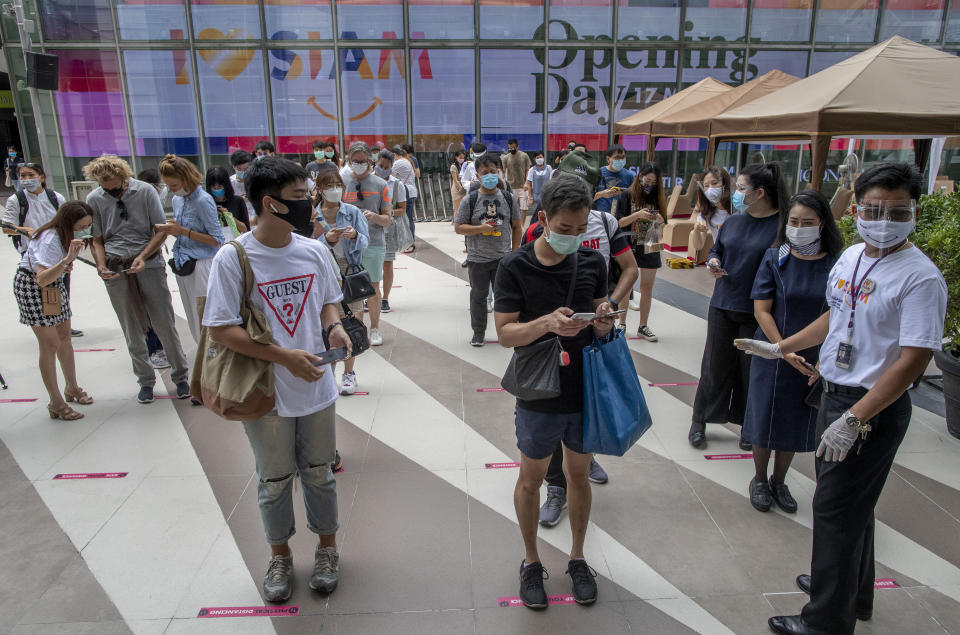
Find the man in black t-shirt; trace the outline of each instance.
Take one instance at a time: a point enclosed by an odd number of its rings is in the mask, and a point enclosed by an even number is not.
[[[573,582],[573,594],[578,604],[592,604],[597,598],[595,575],[583,559],[583,543],[589,519],[591,495],[588,477],[591,455],[582,453],[583,388],[582,351],[595,336],[610,333],[613,319],[576,320],[569,317],[578,312],[605,314],[613,310],[607,298],[607,271],[603,255],[582,246],[592,198],[582,180],[570,175],[551,180],[542,191],[539,218],[545,229],[542,237],[517,249],[502,259],[496,278],[495,318],[500,344],[506,347],[521,347],[560,336],[555,363],[560,365],[561,394],[557,398],[531,401],[517,399],[515,424],[522,457],[514,500],[526,552],[520,571],[520,598],[530,608],[547,608],[547,599],[543,584],[544,571],[537,550],[539,491],[556,445],[562,440],[568,476],[568,500],[572,541],[568,570]],[[572,286],[572,301],[565,307]]]

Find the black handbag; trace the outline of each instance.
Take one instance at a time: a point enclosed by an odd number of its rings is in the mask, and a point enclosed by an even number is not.
[[[560,371],[560,361],[563,350],[559,336],[548,339],[521,347],[516,347],[507,369],[500,384],[507,392],[521,400],[530,401],[558,398],[561,394]],[[568,291],[565,306],[571,307],[578,273],[578,256],[575,251],[573,273]]]
[[[173,258],[170,258],[168,263],[174,273],[178,276],[184,277],[189,276],[194,272],[196,266],[197,260],[192,258],[186,260],[181,267],[177,267]]]
[[[343,276],[342,290],[345,303],[353,303],[374,296],[376,292],[369,274],[361,265],[349,264],[346,271]]]
[[[351,356],[355,357],[370,348],[367,329],[362,320],[355,317],[351,311],[346,301],[340,304],[345,315],[341,318],[340,323],[350,338],[352,345],[352,349]],[[329,332],[325,329],[322,334],[325,347],[328,351],[330,349],[329,338]]]

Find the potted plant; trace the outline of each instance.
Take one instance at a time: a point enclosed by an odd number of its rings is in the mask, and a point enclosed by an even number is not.
[[[942,350],[934,352],[935,364],[942,371],[948,432],[960,439],[960,234],[957,230],[960,225],[960,193],[945,193],[941,192],[921,197],[916,231],[911,237],[912,242],[925,253],[940,270],[945,279],[948,290],[948,300],[944,331],[944,345]],[[840,219],[839,224],[847,245],[862,242],[856,230],[855,218],[851,215]]]

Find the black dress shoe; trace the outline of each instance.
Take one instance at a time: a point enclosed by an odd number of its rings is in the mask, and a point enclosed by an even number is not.
[[[807,574],[802,574],[796,577],[796,583],[799,589],[810,596],[812,587],[811,584],[811,576]],[[856,614],[857,619],[861,621],[868,621],[872,619],[872,609],[866,610],[857,609]]]
[[[689,443],[695,448],[702,448],[706,446],[705,425],[693,423],[691,426],[688,436]]]
[[[801,615],[793,615],[791,616],[776,616],[769,618],[768,623],[771,630],[775,633],[780,633],[786,635],[830,635],[829,633],[813,627],[804,622]]]
[[[739,441],[739,448],[744,451],[752,451],[753,447],[752,444],[741,437]]]

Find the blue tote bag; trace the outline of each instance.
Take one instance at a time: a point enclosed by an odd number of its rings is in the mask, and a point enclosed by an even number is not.
[[[614,329],[608,336],[594,339],[593,344],[583,350],[584,396],[583,427],[583,452],[621,456],[653,425],[623,330]]]

